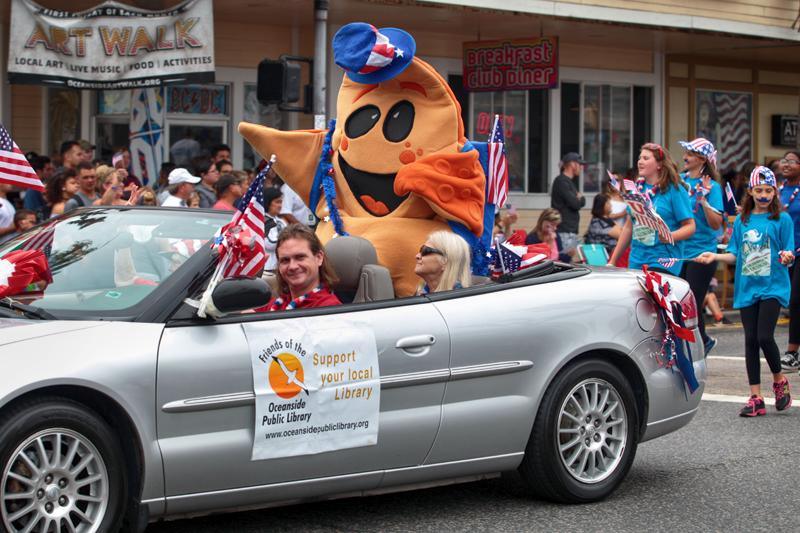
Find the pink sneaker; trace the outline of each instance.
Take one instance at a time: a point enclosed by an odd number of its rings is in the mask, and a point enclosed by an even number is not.
[[[778,411],[781,411],[787,409],[791,406],[792,402],[790,394],[790,387],[788,379],[784,378],[782,382],[773,382],[773,389],[775,396],[775,406]]]
[[[743,417],[753,417],[766,415],[766,410],[763,398],[753,395],[748,400],[745,406],[740,411],[739,415]]]

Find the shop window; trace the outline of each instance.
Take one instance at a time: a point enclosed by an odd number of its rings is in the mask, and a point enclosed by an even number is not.
[[[263,125],[278,129],[281,129],[283,125],[282,121],[283,117],[276,104],[265,105],[260,103],[257,98],[257,84],[247,83],[244,86],[244,100],[243,121]],[[243,159],[242,168],[248,169],[252,168],[256,168],[261,158],[252,148],[246,140],[243,144]]]
[[[509,189],[513,192],[547,192],[547,179],[546,175],[548,95],[547,91],[505,91],[473,93],[471,107],[471,138],[477,141],[486,141],[490,134],[495,115],[500,115],[504,130],[509,173]]]
[[[97,114],[95,124],[95,137],[94,141],[96,145],[95,157],[110,162],[114,153],[123,147],[128,146],[130,129],[129,123],[132,90],[103,90],[97,92]]]
[[[216,144],[227,143],[229,130],[230,96],[230,87],[225,84],[212,84],[208,85],[182,85],[170,86],[166,88],[167,133],[168,159],[179,166],[188,166],[194,157],[210,154]]]
[[[167,87],[167,113],[202,115],[228,115],[228,85],[179,85]]]
[[[47,89],[48,109],[48,138],[47,147],[50,154],[58,154],[62,142],[69,140],[76,140],[80,138],[80,130],[81,102],[80,91],[68,89],[52,89]]]
[[[636,161],[639,146],[652,138],[652,88],[585,83],[563,83],[562,88],[562,108],[561,153],[580,152],[587,164],[580,178],[580,190],[589,193],[599,192],[607,171],[625,173]]]

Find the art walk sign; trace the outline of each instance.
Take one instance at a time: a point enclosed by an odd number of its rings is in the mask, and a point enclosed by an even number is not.
[[[215,68],[212,0],[188,0],[165,11],[150,11],[110,1],[82,12],[74,13],[45,8],[29,0],[12,0],[8,66],[9,83],[50,85],[83,89],[115,89],[159,87],[164,85],[213,82]]]
[[[542,37],[536,38],[511,40],[467,42],[463,44],[463,85],[466,91],[496,91],[542,89],[550,89],[558,87],[558,41],[556,37]]]

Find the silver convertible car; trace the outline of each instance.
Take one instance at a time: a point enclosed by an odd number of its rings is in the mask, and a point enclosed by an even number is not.
[[[0,245],[0,256],[37,244],[47,255],[53,282],[32,284],[19,294],[0,300],[0,518],[9,532],[75,532],[140,531],[156,520],[346,496],[360,496],[483,478],[516,469],[528,483],[533,496],[561,502],[593,502],[608,496],[625,479],[639,444],[687,425],[698,409],[707,371],[699,343],[689,345],[700,388],[691,394],[677,370],[660,366],[657,356],[665,330],[633,272],[546,262],[502,279],[454,291],[397,299],[386,288],[385,271],[368,251],[329,251],[341,279],[335,290],[348,302],[341,306],[270,313],[253,311],[269,298],[266,281],[229,279],[214,288],[214,303],[225,315],[199,319],[196,305],[217,263],[209,242],[231,214],[204,210],[99,207],[76,210]],[[671,279],[678,296],[695,309],[687,284]]]

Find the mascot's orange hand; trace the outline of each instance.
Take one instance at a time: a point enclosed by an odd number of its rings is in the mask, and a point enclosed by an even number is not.
[[[409,193],[413,193],[427,200],[433,209],[444,218],[460,222],[470,229],[475,235],[481,235],[483,228],[483,214],[486,178],[478,159],[478,151],[473,150],[454,154],[432,154],[402,167],[395,176],[394,193],[401,196]]]

